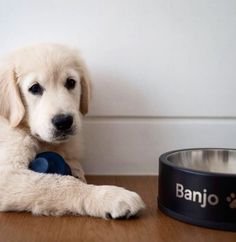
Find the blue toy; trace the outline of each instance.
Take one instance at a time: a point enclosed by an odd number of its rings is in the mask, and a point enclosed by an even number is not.
[[[71,170],[69,166],[65,161],[62,156],[54,152],[44,152],[37,154],[37,155],[34,160],[30,162],[29,167],[29,169],[35,171],[35,172],[46,173],[50,173],[64,175],[72,175]]]

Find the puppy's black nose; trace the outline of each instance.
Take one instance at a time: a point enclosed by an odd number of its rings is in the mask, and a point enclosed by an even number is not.
[[[55,126],[57,130],[61,131],[65,131],[71,128],[71,127],[73,123],[73,117],[70,115],[62,114],[58,114],[60,115],[56,115],[52,118],[52,122],[54,126]]]

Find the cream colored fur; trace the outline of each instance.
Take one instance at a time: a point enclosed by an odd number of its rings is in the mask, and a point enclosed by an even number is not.
[[[50,44],[41,44],[16,51],[2,60],[0,66],[0,211],[30,211],[34,214],[43,215],[62,215],[68,213],[93,216],[105,218],[108,214],[113,218],[134,215],[145,206],[138,194],[119,187],[111,186],[99,186],[86,184],[83,171],[79,163],[81,148],[82,114],[87,114],[90,92],[89,77],[84,64],[76,51],[60,45]],[[36,154],[43,151],[55,151],[61,154],[69,164],[72,170],[72,176],[63,176],[55,174],[44,174],[35,172],[28,169],[29,162],[34,158]],[[75,133],[62,141],[53,136],[53,128],[51,121],[54,114],[68,112],[74,115],[74,127]],[[46,88],[42,96],[36,96],[29,93],[29,89],[36,81]],[[65,88],[64,84],[67,77],[73,77],[77,83],[74,90],[69,91]]]

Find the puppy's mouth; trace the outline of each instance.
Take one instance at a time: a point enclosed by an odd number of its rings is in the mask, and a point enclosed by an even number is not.
[[[76,134],[76,129],[73,127],[69,129],[64,131],[54,130],[53,135],[53,140],[56,142],[62,142],[67,140],[71,137],[69,136],[72,136]]]
[[[42,138],[38,133],[34,134],[34,135],[37,139],[45,142],[54,143],[59,143],[64,142],[68,140],[69,140],[69,138],[77,133],[77,129],[74,127],[71,128],[65,131],[53,130],[51,138],[47,139]]]

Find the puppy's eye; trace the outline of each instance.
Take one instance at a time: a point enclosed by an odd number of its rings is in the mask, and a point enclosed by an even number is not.
[[[30,92],[34,95],[42,95],[44,90],[42,86],[38,83],[37,83],[33,85],[29,88],[29,92]]]
[[[67,78],[66,82],[65,83],[65,87],[69,90],[74,89],[76,84],[76,81],[75,80],[71,78]]]

